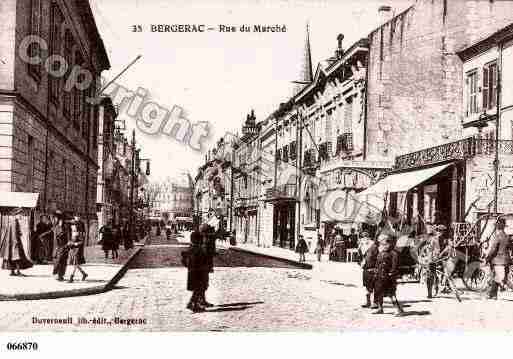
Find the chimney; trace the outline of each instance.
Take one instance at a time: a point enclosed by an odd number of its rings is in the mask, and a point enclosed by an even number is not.
[[[384,5],[379,7],[378,12],[380,20],[380,22],[379,26],[381,26],[387,22],[392,19],[393,15],[392,7]]]
[[[337,37],[337,42],[338,44],[337,49],[335,53],[335,57],[339,60],[342,56],[344,52],[344,50],[342,46],[343,42],[344,36],[343,34],[339,34]]]

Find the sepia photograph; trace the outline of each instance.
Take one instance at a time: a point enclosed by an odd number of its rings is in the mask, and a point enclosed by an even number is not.
[[[513,322],[513,0],[0,0],[0,332],[2,353],[38,352],[43,345],[36,335],[54,333],[77,338],[74,333],[114,335],[115,342],[130,342],[149,333],[189,334],[193,346],[195,332],[229,338],[236,334],[297,334],[291,345],[301,352],[302,333],[393,333],[511,333]],[[347,338],[341,350],[353,350]]]

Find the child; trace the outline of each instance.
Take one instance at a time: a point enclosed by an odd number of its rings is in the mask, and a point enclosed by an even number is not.
[[[82,273],[82,281],[85,281],[88,275],[81,267],[80,265],[84,263],[82,259],[81,261],[80,250],[83,244],[83,236],[80,230],[78,222],[74,221],[71,226],[71,239],[68,243],[68,247],[70,248],[69,255],[69,264],[73,266],[73,270],[70,276],[69,283],[73,283],[74,276],[77,269]]]
[[[392,243],[394,239],[385,233],[379,235],[378,239],[379,245],[379,253],[376,262],[376,271],[374,293],[374,300],[379,309],[372,314],[383,314],[383,299],[385,295],[391,298],[393,304],[397,306],[398,310],[397,316],[403,316],[404,312],[396,297],[396,280],[398,276],[398,255]]]
[[[186,307],[196,313],[205,311],[205,307],[201,304],[205,283],[205,276],[208,276],[208,270],[206,254],[202,246],[202,235],[197,231],[193,231],[191,234],[191,245],[189,249],[182,254],[184,259],[183,261],[186,265],[188,269],[187,278],[187,290],[192,292],[192,294],[189,302]]]
[[[304,239],[303,235],[299,235],[298,243],[297,246],[296,250],[299,254],[299,262],[304,262],[306,261],[305,254],[308,249],[308,246],[305,240]]]

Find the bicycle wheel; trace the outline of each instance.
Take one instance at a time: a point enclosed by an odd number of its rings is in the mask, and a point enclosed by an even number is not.
[[[483,292],[487,290],[488,284],[490,280],[490,273],[489,269],[480,262],[476,261],[469,264],[466,269],[462,276],[462,280],[466,288],[471,291],[478,292]]]

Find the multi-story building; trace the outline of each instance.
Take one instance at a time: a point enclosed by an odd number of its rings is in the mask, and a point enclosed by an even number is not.
[[[473,202],[479,195],[479,191],[472,190],[476,175],[475,171],[483,171],[482,165],[476,164],[483,155],[480,144],[466,127],[481,127],[486,121],[478,121],[493,115],[496,103],[492,101],[496,68],[493,63],[494,54],[485,54],[478,60],[471,60],[473,50],[461,51],[505,26],[513,21],[513,1],[445,1],[417,0],[415,4],[396,16],[390,17],[369,35],[369,58],[367,79],[366,158],[394,161],[394,168],[390,176],[365,194],[380,191],[391,192],[388,201],[390,213],[405,214],[408,222],[416,222],[420,231],[427,222],[441,221],[447,224],[471,220],[465,215]],[[381,13],[390,13],[390,8],[384,7]],[[484,187],[492,188],[493,178]],[[488,153],[488,163],[493,160],[492,153]],[[503,135],[508,137],[508,131],[504,130]]]
[[[90,233],[96,232],[96,219],[97,151],[98,116],[97,109],[87,98],[97,98],[97,81],[102,71],[111,67],[88,1],[40,0],[5,0],[0,3],[0,52],[2,59],[0,63],[0,138],[2,150],[1,163],[0,189],[4,191],[40,192],[39,213],[57,209],[72,212],[82,216],[90,229]],[[57,71],[58,64],[53,55],[62,55],[70,69],[79,66],[86,73],[91,75],[92,83],[86,88],[74,86],[76,71]]]
[[[192,225],[193,207],[193,182],[191,177],[188,173],[184,173],[173,178],[167,178],[166,180],[159,184],[159,190],[155,202],[155,209],[159,212],[162,217],[175,222],[181,227],[189,226]]]

